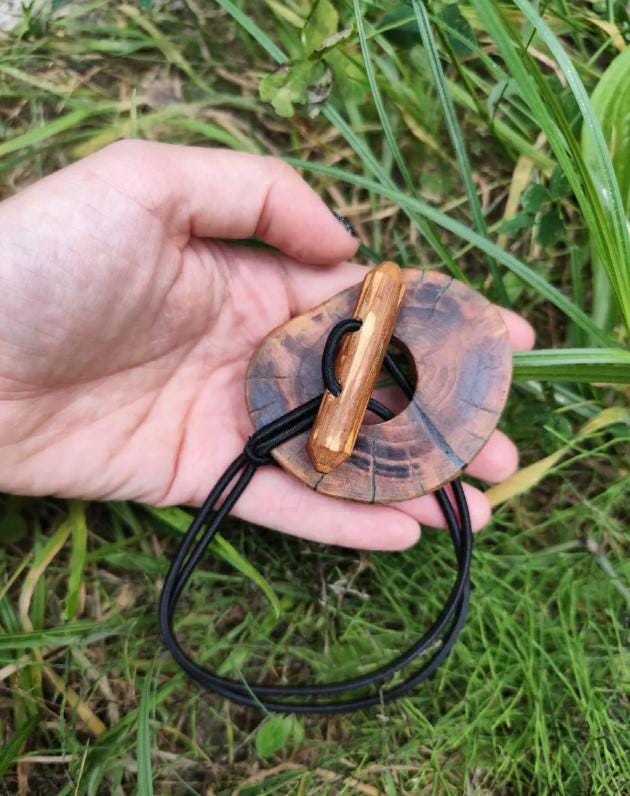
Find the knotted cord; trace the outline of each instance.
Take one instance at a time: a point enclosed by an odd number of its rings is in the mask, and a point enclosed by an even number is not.
[[[413,646],[387,664],[363,675],[329,683],[304,686],[250,684],[222,677],[195,663],[181,646],[174,629],[174,616],[179,597],[213,538],[260,466],[273,464],[272,451],[279,445],[309,429],[314,421],[321,399],[319,395],[257,430],[249,439],[242,452],[228,467],[212,489],[183,537],[168,571],[160,597],[159,614],[160,629],[164,642],[176,661],[189,676],[203,687],[239,704],[273,712],[331,714],[363,709],[399,698],[432,675],[449,654],[463,626],[468,608],[473,534],[466,499],[460,480],[451,481],[457,512],[443,487],[435,494],[449,530],[457,561],[457,576],[443,607],[432,625]],[[343,387],[335,376],[335,357],[343,336],[360,328],[361,320],[345,319],[335,325],[328,336],[322,357],[322,373],[324,385],[333,395],[339,395]],[[413,400],[414,388],[389,353],[384,360],[385,368],[409,400]],[[432,653],[424,665],[397,685],[383,688],[382,684],[432,648]],[[375,399],[370,399],[369,409],[385,421],[394,418],[394,413]],[[368,689],[362,696],[351,693]],[[340,699],[330,698],[345,695]]]

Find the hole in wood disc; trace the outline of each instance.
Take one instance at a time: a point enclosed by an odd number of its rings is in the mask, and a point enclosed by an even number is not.
[[[395,416],[401,413],[411,402],[394,381],[386,369],[382,368],[378,378],[373,397],[393,412]],[[415,392],[417,381],[417,372],[414,360],[406,344],[393,337],[387,350],[411,384]],[[364,419],[364,425],[374,425],[389,422],[368,411]]]

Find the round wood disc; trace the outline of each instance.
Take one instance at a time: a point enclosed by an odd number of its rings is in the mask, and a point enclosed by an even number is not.
[[[353,455],[331,473],[323,475],[314,469],[306,452],[307,432],[274,449],[273,457],[283,468],[311,487],[324,494],[358,501],[386,503],[410,499],[431,492],[458,476],[479,451],[496,426],[507,397],[511,376],[512,355],[507,330],[498,309],[480,294],[448,276],[432,271],[404,270],[406,290],[393,338],[405,347],[416,365],[417,381],[414,398],[402,412],[388,422],[362,426]],[[352,316],[360,288],[358,284],[334,296],[325,303],[283,325],[266,337],[252,358],[247,374],[246,395],[249,413],[257,429],[322,392],[321,355],[331,327],[340,320]]]

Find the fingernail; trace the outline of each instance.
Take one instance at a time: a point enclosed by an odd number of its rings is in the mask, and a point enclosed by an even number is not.
[[[348,218],[334,211],[331,211],[335,217],[354,238],[358,239],[359,237],[356,230]]]

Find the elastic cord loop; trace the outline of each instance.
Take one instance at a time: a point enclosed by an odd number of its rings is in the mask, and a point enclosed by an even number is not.
[[[340,395],[342,387],[335,374],[335,360],[338,349],[344,335],[350,332],[358,331],[362,325],[362,320],[352,318],[342,320],[333,327],[329,334],[325,344],[322,356],[322,377],[325,388],[334,396]]]
[[[269,451],[267,453],[255,437],[251,435],[244,447],[243,453],[251,464],[257,467],[274,463]]]
[[[457,576],[443,607],[432,625],[412,647],[387,664],[363,675],[322,685],[290,686],[253,685],[221,677],[192,661],[177,639],[173,625],[175,609],[180,595],[223,521],[239,499],[259,467],[270,463],[273,449],[311,427],[322,396],[317,396],[256,431],[249,439],[242,454],[228,467],[209,494],[181,541],[167,574],[160,598],[159,621],[162,639],[176,661],[189,676],[205,688],[239,704],[269,711],[292,713],[334,714],[366,708],[401,697],[433,674],[452,649],[464,623],[468,608],[473,535],[465,494],[459,480],[452,481],[456,509],[452,504],[445,490],[440,488],[435,493],[450,533],[457,561]],[[325,387],[335,394],[334,389],[342,389],[334,374],[335,356],[344,334],[360,329],[361,321],[349,319],[335,325],[327,340],[322,359],[322,371]],[[391,356],[386,355],[384,365],[410,401],[415,391]],[[417,671],[396,685],[384,688],[384,683],[431,649],[431,655]],[[368,408],[384,420],[390,420],[395,415],[386,407],[371,398]],[[346,696],[367,687],[372,692],[361,696]],[[342,699],[330,698],[346,694]]]

